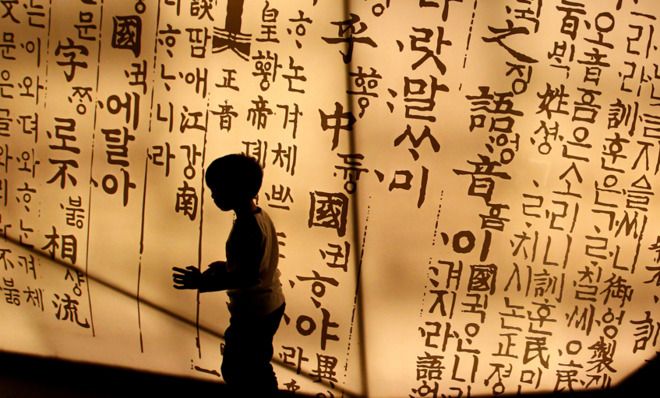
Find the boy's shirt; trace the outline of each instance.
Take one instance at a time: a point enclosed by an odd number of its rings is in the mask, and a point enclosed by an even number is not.
[[[267,213],[258,207],[252,216],[236,220],[226,243],[227,269],[228,274],[240,274],[240,279],[246,282],[244,286],[228,289],[229,309],[232,316],[266,315],[280,307],[285,302],[280,279],[280,271],[278,270],[279,248],[275,227]]]

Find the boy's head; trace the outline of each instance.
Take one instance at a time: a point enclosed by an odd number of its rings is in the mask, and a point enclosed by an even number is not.
[[[206,184],[210,189],[215,203],[222,211],[233,210],[251,204],[252,199],[256,196],[260,189],[263,178],[263,172],[260,166],[256,160],[248,156],[241,154],[231,154],[216,159],[210,164],[206,171],[205,178]]]

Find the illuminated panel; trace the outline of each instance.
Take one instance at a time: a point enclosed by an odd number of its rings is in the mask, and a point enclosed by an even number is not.
[[[233,216],[216,210],[203,183],[204,167],[217,156],[240,151],[258,159],[266,177],[258,201],[278,226],[287,312],[275,341],[274,361],[281,388],[313,394],[432,397],[443,393],[479,395],[610,387],[657,352],[660,256],[656,191],[660,161],[657,25],[658,6],[652,1],[508,1],[463,0],[391,2],[387,0],[341,1],[269,1],[49,2],[35,0],[3,4],[0,54],[0,229],[4,238],[0,245],[2,349],[188,376],[220,380],[222,333],[228,322],[225,293],[199,295],[171,289],[171,266],[205,265],[224,256],[224,244]]]

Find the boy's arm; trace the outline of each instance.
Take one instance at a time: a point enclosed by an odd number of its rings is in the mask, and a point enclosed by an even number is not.
[[[237,230],[235,238],[232,242],[231,252],[229,253],[227,262],[217,261],[210,264],[208,269],[201,273],[197,267],[189,266],[184,269],[176,267],[173,268],[173,275],[174,287],[178,289],[196,289],[200,292],[207,292],[250,287],[259,283],[259,267],[263,256],[262,237],[261,231],[255,222]]]
[[[217,261],[209,264],[208,269],[201,273],[198,289],[200,293],[207,292],[225,290],[225,282],[227,278],[227,270],[225,261]]]

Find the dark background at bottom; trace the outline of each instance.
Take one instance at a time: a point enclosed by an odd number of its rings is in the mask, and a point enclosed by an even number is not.
[[[0,398],[25,398],[40,397],[67,398],[100,397],[225,397],[229,396],[223,384],[141,372],[124,369],[9,353],[0,352]],[[613,389],[601,391],[593,391],[556,394],[530,394],[529,397],[592,397],[596,398],[625,397],[659,397],[658,386],[660,379],[660,357],[657,357]],[[282,397],[302,397],[306,395],[281,393]],[[247,392],[244,397],[253,397]]]

